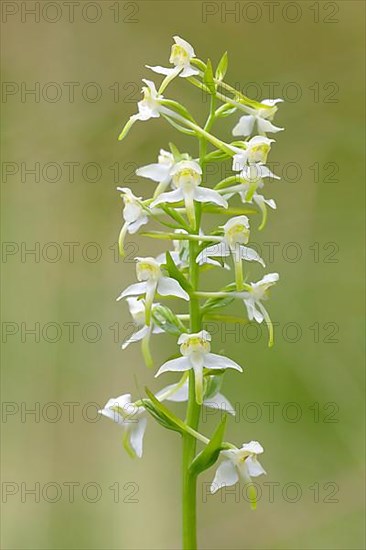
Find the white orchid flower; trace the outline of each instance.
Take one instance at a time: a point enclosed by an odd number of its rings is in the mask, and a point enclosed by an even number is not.
[[[143,78],[143,82],[147,85],[142,87],[142,92],[144,96],[142,100],[138,102],[138,113],[131,116],[121,132],[118,139],[121,140],[126,136],[130,129],[137,120],[144,121],[154,118],[159,118],[161,111],[168,112],[161,105],[161,100],[164,100],[163,96],[159,94],[154,83],[154,82]]]
[[[185,333],[180,335],[178,342],[182,356],[178,358],[170,360],[163,364],[157,372],[156,377],[165,372],[171,371],[174,372],[181,372],[193,369],[195,376],[195,385],[196,399],[197,403],[202,404],[203,400],[203,368],[213,369],[211,370],[232,368],[242,372],[242,368],[232,360],[220,355],[210,353],[210,344],[211,336],[207,331],[203,330],[197,333],[189,334]]]
[[[273,100],[267,99],[263,100],[261,103],[269,108],[250,109],[253,114],[242,116],[232,132],[234,136],[250,136],[253,132],[255,124],[257,125],[257,130],[260,135],[266,135],[266,133],[276,133],[284,130],[284,128],[278,127],[272,124],[273,117],[278,109],[277,103],[283,102],[283,99],[278,98]]]
[[[233,171],[242,171],[246,165],[252,165],[256,163],[265,163],[267,159],[272,143],[276,141],[263,136],[255,136],[245,143],[245,150],[232,145],[231,147],[235,152],[233,159],[233,163],[232,167]]]
[[[142,417],[145,410],[143,407],[139,407],[131,401],[131,394],[125,394],[118,397],[109,399],[104,408],[98,411],[102,415],[112,420],[123,427],[124,431],[123,442],[125,448],[132,457],[136,456],[141,458],[143,450],[143,438],[147,422],[146,418]]]
[[[200,252],[196,260],[200,265],[205,264],[222,265],[217,261],[212,259],[212,257],[222,257],[232,256],[234,262],[237,290],[243,290],[243,277],[242,260],[253,261],[257,261],[265,268],[265,263],[256,251],[243,245],[248,244],[250,232],[249,225],[249,220],[247,216],[243,215],[231,218],[223,227],[225,234],[221,237],[214,237],[219,243],[209,246]]]
[[[163,99],[163,96],[159,95],[156,89],[155,83],[147,79],[143,79],[143,82],[147,85],[141,89],[145,97],[140,101],[138,103],[138,114],[132,115],[137,119],[143,121],[149,120],[151,118],[160,118],[160,109],[161,105],[159,101]]]
[[[268,291],[279,279],[279,273],[271,273],[265,275],[261,280],[255,283],[250,283],[250,289],[246,292],[240,293],[240,295],[244,300],[245,305],[247,309],[249,320],[253,320],[253,319],[259,323],[266,322],[269,332],[269,346],[273,346],[273,326],[271,320],[267,311],[261,302],[268,299]]]
[[[174,296],[189,301],[189,296],[175,279],[169,277],[163,276],[160,266],[163,262],[150,257],[142,258],[137,256],[136,272],[139,283],[132,284],[123,291],[117,299],[117,301],[125,297],[134,296],[140,296],[145,295],[145,323],[149,326],[151,322],[151,311],[154,298],[156,293],[158,293],[163,296]]]
[[[159,183],[154,193],[154,198],[167,189],[172,179],[171,170],[175,164],[174,157],[170,152],[161,149],[158,159],[158,163],[154,163],[141,167],[136,170],[136,175],[147,178]]]
[[[172,47],[169,62],[173,64],[175,68],[168,68],[160,66],[152,66],[146,65],[146,67],[151,69],[156,73],[173,77],[178,75],[184,78],[199,74],[199,71],[190,65],[191,60],[195,57],[195,53],[193,47],[187,42],[178,36],[173,36],[175,43]]]
[[[148,223],[148,217],[147,212],[143,207],[141,203],[142,197],[136,197],[129,188],[122,188],[118,187],[117,190],[121,192],[124,203],[123,215],[124,223],[120,232],[118,240],[120,254],[124,256],[124,241],[127,233],[134,234],[144,225]]]
[[[264,452],[263,447],[256,441],[252,441],[244,445],[239,449],[231,449],[223,451],[220,453],[225,459],[218,467],[213,481],[210,488],[212,495],[221,488],[235,485],[240,479],[245,483],[250,483],[252,477],[257,477],[266,473],[257,459],[257,455]]]
[[[182,385],[179,381],[177,384],[172,384],[159,391],[156,395],[156,398],[160,400],[164,399],[173,402],[184,402],[188,401],[189,389],[188,378]],[[204,406],[225,412],[235,416],[235,410],[233,406],[225,396],[219,392],[215,392],[214,394],[203,399],[203,404]]]
[[[225,199],[227,200],[232,197],[235,193],[239,194],[243,203],[256,203],[262,214],[262,221],[259,229],[263,229],[265,225],[267,217],[267,212],[266,205],[273,209],[276,209],[276,202],[272,199],[267,199],[262,195],[257,193],[257,189],[260,189],[264,187],[264,178],[280,179],[280,177],[271,172],[268,167],[260,163],[257,163],[249,165],[245,165],[239,175],[241,181],[233,186],[222,189],[222,193]]]
[[[151,207],[155,207],[159,204],[166,203],[174,203],[184,201],[189,221],[194,228],[196,223],[194,201],[205,203],[214,203],[227,209],[228,203],[214,190],[200,187],[202,170],[197,161],[193,160],[183,160],[175,164],[171,172],[173,185],[175,188],[173,191],[161,194],[152,202]]]
[[[132,334],[129,338],[125,340],[121,346],[123,350],[127,348],[130,344],[143,340],[151,334],[159,334],[164,333],[164,330],[159,327],[152,322],[149,327],[145,323],[146,315],[144,302],[135,297],[130,297],[125,301],[127,301],[130,313],[138,329],[137,331]],[[156,304],[152,306],[152,311],[154,307],[161,304]]]

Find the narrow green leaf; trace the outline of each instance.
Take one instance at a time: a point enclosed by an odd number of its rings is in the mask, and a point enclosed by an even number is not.
[[[150,390],[146,386],[145,388],[146,394],[148,395],[150,402],[149,404],[148,400],[143,400],[144,407],[158,420],[158,422],[168,429],[182,433],[186,432],[186,427],[183,421],[171,412],[164,404],[160,402]]]
[[[212,65],[210,59],[208,59],[206,69],[203,76],[203,81],[204,83],[210,91],[211,95],[215,95],[216,89],[216,85],[215,85],[213,72]]]
[[[213,465],[218,458],[221,448],[225,431],[227,415],[224,415],[220,423],[214,433],[211,439],[207,445],[196,457],[192,462],[190,468],[190,473],[196,476]]]
[[[224,78],[226,74],[228,66],[228,56],[227,51],[226,51],[221,58],[221,59],[217,67],[215,74],[215,78],[221,82]]]
[[[160,305],[155,305],[153,309],[153,318],[155,323],[166,332],[170,334],[176,335],[180,335],[182,332],[186,332],[187,330],[185,326],[178,318],[168,307]]]
[[[170,141],[169,146],[170,149],[175,161],[178,162],[181,158],[181,154],[177,147],[171,142]]]
[[[191,285],[184,275],[182,273],[177,267],[174,262],[168,250],[166,253],[166,260],[167,270],[170,276],[171,277],[179,282],[179,283],[184,290],[189,293],[192,292],[193,289]]]
[[[183,133],[190,136],[195,136],[196,134],[196,132],[194,130],[186,128],[182,126],[178,123],[174,121],[168,116],[164,114],[161,115],[176,129],[182,133]]]

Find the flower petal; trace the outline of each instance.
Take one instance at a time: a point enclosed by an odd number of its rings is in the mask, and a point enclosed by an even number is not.
[[[219,410],[224,411],[235,416],[235,411],[233,407],[227,398],[220,393],[218,393],[210,398],[204,399],[203,403],[206,407],[216,409],[214,410]],[[187,395],[188,397],[188,392]]]
[[[214,369],[222,369],[231,368],[242,372],[242,367],[232,360],[224,356],[216,354],[211,353],[207,353],[204,357],[204,364],[207,368]]]
[[[257,477],[263,474],[266,474],[266,472],[259,462],[255,457],[249,456],[245,461],[249,474],[252,477]]]
[[[173,203],[182,201],[185,198],[181,189],[177,189],[173,191],[160,194],[151,204],[152,205],[149,206],[154,207],[159,204],[164,203]]]
[[[244,115],[246,116],[242,116],[236,126],[233,128],[232,133],[235,136],[247,136],[251,135],[252,131],[253,131],[254,125],[256,119],[257,118],[252,115]]]
[[[229,247],[226,241],[221,242],[210,246],[201,251],[197,257],[196,262],[200,264],[209,263],[208,258],[212,256],[215,257],[227,257],[231,252]]]
[[[197,187],[194,191],[194,200],[202,203],[209,202],[216,204],[225,208],[227,208],[228,204],[226,200],[217,192],[211,189],[205,188],[201,188]]]
[[[147,215],[143,215],[143,216],[131,223],[129,223],[128,228],[128,233],[131,234],[135,234],[143,225],[147,224],[149,220],[148,219]]]
[[[137,456],[140,458],[142,457],[143,449],[143,439],[147,423],[147,418],[140,418],[133,424],[131,424],[130,433],[130,443]]]
[[[159,279],[157,287],[157,291],[160,295],[165,296],[175,296],[183,299],[189,302],[189,296],[185,290],[183,290],[179,283],[176,280],[169,277],[164,277],[164,276]]]
[[[258,441],[253,440],[248,443],[242,444],[241,450],[248,451],[246,452],[257,454],[261,454],[265,451],[264,450],[262,446]]]
[[[263,321],[263,316],[261,312],[257,310],[255,303],[255,302],[251,297],[247,299],[243,299],[246,306],[249,320],[251,320],[255,319],[258,323],[262,323]]]
[[[146,67],[150,69],[154,72],[158,74],[161,74],[166,76],[171,75],[176,72],[176,67],[172,68],[168,68],[160,66],[153,66],[145,65]]]
[[[256,251],[248,247],[242,245],[239,247],[240,255],[241,259],[248,261],[256,261],[260,263],[263,267],[265,267],[265,263],[263,259],[260,257]]]
[[[189,65],[187,66],[185,66],[183,70],[180,74],[180,77],[185,78],[199,74],[199,71],[191,66]]]
[[[169,178],[170,166],[165,164],[158,163],[154,163],[139,168],[135,171],[136,175],[143,177],[148,178],[156,182],[161,182],[168,178]]]
[[[218,490],[224,487],[231,486],[237,483],[239,479],[239,476],[235,467],[233,463],[229,460],[224,460],[219,466],[216,471],[215,477],[212,483],[209,491],[213,494]]]
[[[173,37],[175,43],[182,47],[187,53],[190,58],[195,57],[195,55],[194,48],[186,41],[177,35]]]
[[[261,133],[265,133],[269,132],[272,133],[276,133],[284,130],[284,128],[275,126],[268,120],[262,118],[258,118],[257,121],[258,131]]]
[[[146,282],[142,282],[138,283],[135,283],[129,286],[123,291],[122,292],[117,299],[117,301],[127,296],[136,296],[141,295],[146,293],[146,290],[147,286]]]
[[[122,350],[126,349],[131,343],[134,343],[140,341],[148,334],[150,330],[150,326],[145,326],[140,329],[131,335],[128,339],[123,342],[122,346]]]
[[[159,399],[168,393],[168,397],[163,398],[169,401],[176,402],[184,402],[188,400],[188,380],[181,386],[180,383],[174,384],[169,385],[161,390],[155,395],[157,399]]]
[[[175,372],[181,372],[189,370],[192,368],[192,365],[188,358],[183,356],[178,358],[170,360],[164,363],[160,368],[154,377],[157,377],[161,374],[168,371]]]

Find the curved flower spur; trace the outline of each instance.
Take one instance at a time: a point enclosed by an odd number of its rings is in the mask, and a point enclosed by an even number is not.
[[[143,97],[118,138],[123,140],[136,122],[154,119],[167,122],[175,131],[191,138],[193,151],[182,153],[174,143],[159,148],[158,161],[138,168],[136,174],[157,183],[149,198],[138,197],[127,187],[119,188],[123,202],[123,223],[119,238],[119,251],[124,255],[124,242],[128,235],[137,235],[170,242],[157,257],[136,257],[136,281],[122,291],[117,300],[125,299],[137,329],[121,344],[125,351],[133,342],[140,342],[145,363],[155,369],[155,378],[169,371],[175,378],[174,382],[155,393],[146,388],[146,395],[133,402],[130,393],[109,399],[100,413],[122,426],[124,447],[131,456],[142,457],[143,439],[149,415],[163,427],[178,433],[182,439],[182,547],[187,550],[197,548],[196,489],[197,477],[220,459],[211,487],[212,493],[241,481],[248,487],[252,508],[256,507],[256,496],[252,478],[266,474],[257,457],[264,449],[256,440],[239,447],[224,440],[227,417],[235,414],[235,409],[220,390],[226,371],[230,369],[242,373],[242,367],[224,354],[211,353],[211,346],[216,345],[204,327],[206,322],[236,322],[242,318],[222,313],[222,309],[239,300],[244,303],[249,321],[268,324],[269,345],[273,345],[273,328],[269,313],[262,303],[268,299],[269,290],[279,279],[278,273],[267,273],[258,282],[251,282],[247,262],[258,263],[265,269],[265,262],[250,245],[251,235],[256,225],[250,218],[256,207],[262,214],[261,230],[265,227],[268,206],[275,210],[276,203],[260,194],[266,179],[280,179],[265,166],[275,140],[266,136],[284,130],[273,122],[282,99],[265,99],[259,102],[246,97],[225,80],[228,66],[228,57],[226,51],[214,70],[210,60],[204,61],[197,57],[193,47],[181,37],[175,36],[169,59],[171,66],[146,66],[155,73],[163,76],[160,85],[144,78]],[[205,124],[201,126],[180,101],[165,97],[170,84],[177,76],[209,97],[209,110]],[[162,341],[170,336],[180,345],[180,355],[168,358],[158,369],[150,352],[150,341],[156,333]],[[214,292],[203,290],[201,276],[211,267],[229,269],[233,265],[234,276],[223,289]],[[231,160],[233,173],[209,187],[205,183],[208,163]],[[220,412],[218,425],[209,438],[200,431],[200,418],[202,407],[214,408]],[[215,123],[221,118],[235,116],[232,133],[235,140],[227,143],[214,132]],[[185,405],[185,414],[181,417],[171,410],[171,403],[178,407]],[[220,225],[213,225],[219,214]]]

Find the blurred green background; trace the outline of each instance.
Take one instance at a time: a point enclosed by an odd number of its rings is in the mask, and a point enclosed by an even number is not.
[[[123,144],[115,139],[140,97],[141,78],[160,78],[144,68],[145,63],[167,65],[173,35],[178,34],[194,45],[198,57],[217,63],[225,49],[229,52],[228,80],[256,98],[285,97],[275,122],[287,130],[278,136],[270,158],[282,180],[266,184],[265,196],[277,199],[278,211],[270,213],[265,232],[252,232],[267,262],[267,271],[279,271],[281,279],[271,296],[269,308],[277,327],[275,348],[267,349],[265,332],[256,344],[252,333],[230,334],[219,328],[212,351],[226,353],[247,367],[244,374],[227,373],[222,391],[243,410],[228,426],[227,439],[238,444],[257,438],[265,448],[262,462],[269,475],[259,480],[263,493],[255,514],[238,494],[205,496],[205,483],[213,478],[214,467],[199,479],[199,547],[207,549],[364,549],[363,408],[363,188],[363,88],[364,2],[349,0],[340,2],[280,2],[271,20],[268,2],[98,2],[76,5],[73,23],[66,3],[40,3],[39,21],[24,11],[35,3],[3,2],[2,46],[3,76],[3,167],[2,188],[3,267],[2,476],[3,489],[2,548],[7,549],[165,549],[180,548],[180,440],[149,420],[143,460],[132,461],[122,450],[119,427],[104,419],[94,423],[96,404],[103,405],[109,397],[130,391],[137,397],[145,384],[156,390],[175,378],[170,374],[157,382],[143,365],[138,344],[122,352],[119,344],[131,330],[127,304],[114,302],[120,290],[135,280],[133,255],[154,255],[164,250],[164,244],[131,237],[128,260],[115,262],[115,243],[121,223],[121,202],[115,189],[118,184],[130,186],[137,195],[149,196],[154,184],[134,177],[134,168],[155,161],[159,149],[171,140],[194,155],[196,145],[160,120],[137,124]],[[203,122],[207,107],[198,92],[181,79],[170,87],[166,96],[182,99]],[[154,340],[153,351],[157,366],[176,350],[175,338],[163,335]],[[213,269],[202,284],[217,289],[227,275]],[[227,140],[237,115],[221,124],[222,136]],[[216,414],[202,424],[202,431],[209,435],[218,419]],[[25,172],[39,163],[40,177]],[[24,250],[39,247],[39,257],[25,254]],[[26,333],[39,322],[39,337]],[[247,271],[254,279],[262,273],[251,266]],[[269,93],[268,82],[274,83],[274,95]],[[269,242],[277,244],[269,257]],[[75,322],[73,342],[68,334]],[[40,495],[26,493],[36,487]],[[268,402],[275,408],[271,419]],[[36,96],[24,92],[36,88]]]

